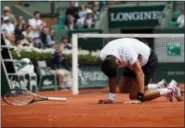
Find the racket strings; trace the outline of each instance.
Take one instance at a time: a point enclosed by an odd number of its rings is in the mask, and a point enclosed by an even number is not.
[[[5,97],[4,95],[4,99],[7,103],[20,106],[27,104],[33,100],[33,96],[27,93],[23,92],[15,91],[13,91],[7,94],[6,95]]]

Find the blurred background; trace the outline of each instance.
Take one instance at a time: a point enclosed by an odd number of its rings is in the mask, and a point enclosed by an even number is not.
[[[129,33],[137,33],[141,34],[145,33],[150,34],[184,34],[184,2],[161,2],[137,1],[133,2],[123,1],[86,1],[88,2],[80,1],[44,1],[1,1],[1,41],[2,45],[1,50],[1,60],[2,88],[2,94],[8,89],[26,85],[26,88],[34,92],[41,90],[48,90],[52,89],[56,90],[60,89],[65,90],[70,90],[72,85],[71,80],[72,79],[71,70],[72,51],[71,36],[74,33]],[[169,80],[173,78],[180,82],[184,82],[184,39],[163,39],[157,40],[150,38],[142,38],[141,40],[145,42],[157,52],[160,62],[155,76],[154,77],[153,82],[157,82],[163,78]],[[107,39],[99,38],[95,39],[89,38],[83,38],[78,40],[79,48],[79,78],[80,88],[99,87],[105,87],[107,78],[102,73],[99,68],[99,57],[98,59],[99,50],[109,41],[114,38]]]

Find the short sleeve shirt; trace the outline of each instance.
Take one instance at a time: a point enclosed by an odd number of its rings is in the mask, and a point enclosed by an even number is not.
[[[34,19],[30,19],[29,21],[29,25],[32,27],[42,27],[42,22],[39,18],[39,20],[37,20],[33,18]],[[38,31],[32,31],[33,37],[34,38],[38,38],[40,35],[40,30],[36,30]]]
[[[123,67],[127,66],[132,65],[136,62],[137,58],[140,62],[141,66],[144,66],[148,61],[148,60],[150,53],[151,49],[144,43],[136,39],[132,38],[120,38],[122,39],[118,39],[111,41],[106,45],[104,47],[100,52],[100,59],[103,60],[109,55],[113,55],[114,56],[121,61],[121,65],[119,66]]]

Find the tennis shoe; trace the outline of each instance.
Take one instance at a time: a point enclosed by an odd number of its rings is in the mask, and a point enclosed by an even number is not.
[[[182,97],[180,88],[179,87],[179,86],[175,80],[170,80],[172,81],[168,84],[167,88],[172,90],[172,93],[167,96],[167,99],[169,99],[169,101],[173,101],[173,97],[174,98],[178,101],[182,101]]]
[[[157,85],[158,89],[162,88],[166,88],[167,87],[167,83],[165,79],[163,79],[157,83]]]

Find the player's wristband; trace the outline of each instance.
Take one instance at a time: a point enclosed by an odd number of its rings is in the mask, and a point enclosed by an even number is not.
[[[144,94],[140,92],[138,92],[137,96],[137,100],[141,101],[142,102],[144,98]]]
[[[109,93],[109,100],[114,101],[116,94],[114,93]]]

